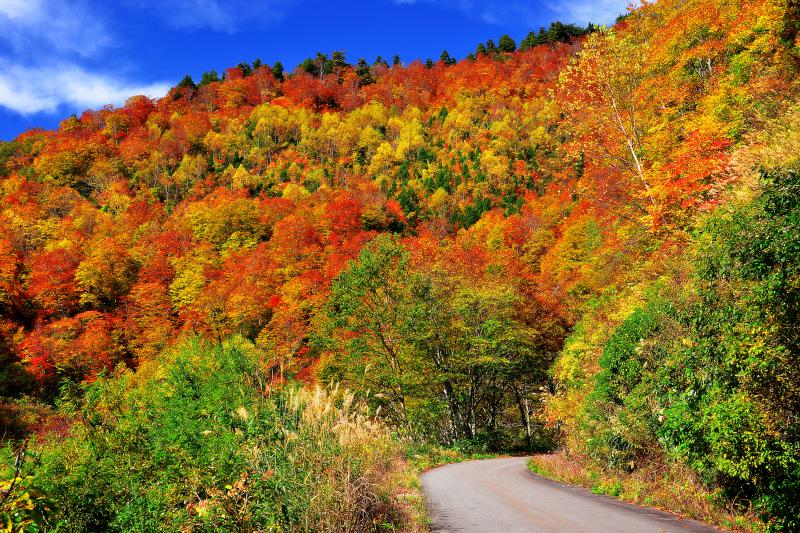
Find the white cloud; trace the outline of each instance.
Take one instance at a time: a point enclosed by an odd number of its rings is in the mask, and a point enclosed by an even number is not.
[[[40,9],[39,3],[34,0],[3,0],[0,4],[0,14],[11,19],[24,19],[29,17]]]
[[[121,104],[129,97],[136,94],[163,96],[169,88],[167,83],[143,84],[129,81],[123,76],[108,72],[99,73],[87,67],[89,61],[102,60],[114,42],[101,6],[88,4],[87,0],[0,0],[0,41],[10,53],[3,53],[0,46],[0,106],[23,115],[38,113],[59,113],[99,107],[109,104]]]
[[[574,0],[567,2],[561,2],[550,5],[551,9],[558,14],[566,22],[582,24],[591,23],[609,25],[620,15],[625,13],[632,0]]]
[[[533,21],[536,17],[537,11],[536,6],[528,2],[523,2],[512,0],[424,0],[392,0],[396,5],[411,5],[425,3],[439,5],[456,10],[471,18],[482,20],[490,24],[500,24],[508,20],[520,21]]]
[[[509,22],[531,24],[540,23],[543,18],[543,11],[553,13],[553,20],[572,23],[586,24],[590,22],[602,24],[608,24],[614,21],[619,14],[625,13],[629,0],[577,0],[555,3],[508,0],[392,0],[397,5],[410,5],[422,3],[436,4],[457,10],[469,17],[481,20],[490,24],[500,25]]]
[[[155,11],[174,27],[192,30],[206,27],[216,31],[231,33],[236,32],[242,24],[268,24],[283,20],[288,10],[297,0],[127,0],[134,6]]]
[[[42,112],[57,112],[63,105],[74,109],[95,108],[110,104],[120,105],[131,96],[139,94],[156,97],[165,95],[171,85],[164,83],[158,83],[141,85],[111,76],[90,72],[74,64],[56,64],[48,66],[27,67],[13,64],[0,60],[0,69],[4,74],[0,81],[0,105],[23,115]]]
[[[84,0],[0,0],[0,39],[10,45],[15,52],[28,55],[50,52],[88,57],[95,55],[113,43],[105,23],[97,14],[97,6],[90,7]]]

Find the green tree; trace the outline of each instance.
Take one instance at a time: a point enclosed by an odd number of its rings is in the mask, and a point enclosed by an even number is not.
[[[250,64],[243,62],[242,62],[237,65],[237,67],[245,78],[246,77],[248,76],[252,73],[253,69]]]
[[[281,62],[277,60],[272,67],[272,73],[275,79],[282,81],[284,80],[284,68]]]
[[[332,64],[334,69],[338,69],[340,70],[348,67],[349,66],[346,61],[345,50],[341,50],[339,51],[333,51],[331,58]]]
[[[544,384],[551,357],[538,346],[538,332],[518,319],[514,310],[519,308],[520,300],[513,288],[502,284],[479,287],[450,279],[422,277],[415,287],[415,296],[421,303],[413,308],[418,314],[414,321],[417,326],[412,335],[412,343],[419,357],[437,371],[429,375],[433,386],[431,390],[440,403],[446,406],[447,422],[442,435],[445,442],[476,438],[483,433],[495,440],[509,420],[501,421],[504,413],[511,405],[517,407],[526,442],[530,445],[533,434],[532,412],[536,399],[536,389]]]
[[[177,89],[188,89],[192,90],[196,89],[196,85],[192,78],[189,74],[186,74],[176,86]]]
[[[360,58],[357,65],[356,70],[356,75],[358,79],[359,86],[364,86],[369,85],[375,83],[375,79],[373,75],[370,67],[364,58]]]
[[[221,81],[216,70],[212,70],[203,73],[201,80],[199,84],[201,86],[207,85],[211,83]]]
[[[329,354],[323,364],[322,379],[342,382],[360,393],[379,392],[372,401],[393,424],[414,437],[432,439],[445,443],[485,438],[498,449],[522,436],[527,446],[533,442],[536,414],[539,409],[538,390],[547,380],[547,369],[564,331],[547,327],[548,320],[538,320],[538,330],[521,318],[522,301],[513,286],[501,283],[477,286],[467,280],[436,273],[415,271],[409,263],[408,252],[392,237],[380,236],[367,246],[356,261],[334,281],[330,301],[317,319],[318,345]]]
[[[333,62],[327,55],[320,52],[318,52],[314,58],[308,58],[301,63],[300,68],[313,76],[321,78],[325,75],[333,72]]]
[[[408,252],[393,237],[379,236],[362,251],[357,262],[339,276],[333,283],[329,300],[323,319],[324,344],[327,348],[336,350],[338,360],[329,365],[329,374],[334,378],[355,386],[362,392],[369,390],[377,393],[377,403],[384,409],[388,419],[410,434],[415,434],[409,407],[409,397],[421,386],[424,379],[406,340],[413,328],[413,302],[408,291],[411,281]]]
[[[515,51],[517,47],[516,43],[513,38],[506,34],[505,34],[500,37],[498,44],[499,51],[505,53],[510,53]]]
[[[441,55],[440,59],[443,64],[447,66],[455,65],[457,62],[455,59],[451,57],[447,50],[444,50]]]

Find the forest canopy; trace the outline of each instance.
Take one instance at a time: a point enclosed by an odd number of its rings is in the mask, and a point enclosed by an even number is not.
[[[508,34],[481,44],[460,62],[444,50],[438,61],[349,61],[344,51],[315,54],[293,70],[256,61],[182,80],[162,99],[133,96],[121,107],[110,106],[67,117],[55,131],[31,130],[0,146],[0,415],[3,438],[0,499],[18,506],[15,525],[51,524],[74,531],[186,525],[196,532],[240,520],[241,530],[325,528],[325,510],[308,503],[319,496],[356,530],[403,520],[378,475],[394,468],[368,449],[401,455],[396,447],[432,443],[477,451],[566,450],[576,463],[620,479],[639,471],[684,471],[716,504],[759,515],[764,529],[797,529],[800,454],[797,309],[800,10],[787,1],[658,0],[633,9],[610,28],[556,23],[517,42]],[[336,468],[354,472],[353,486],[340,484],[321,466],[333,456]],[[341,493],[374,505],[367,515],[357,513]],[[343,419],[358,437],[348,445],[335,427]],[[275,508],[247,509],[249,498],[275,501]],[[292,448],[310,464],[276,456]],[[338,413],[336,419],[313,416],[316,408]],[[307,476],[323,476],[324,484],[312,487]],[[343,404],[358,406],[356,423]],[[39,456],[18,469],[19,457]]]

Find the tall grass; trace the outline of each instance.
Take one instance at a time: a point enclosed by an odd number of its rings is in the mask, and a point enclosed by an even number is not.
[[[400,529],[416,527],[413,520],[406,516],[409,510],[397,497],[397,492],[405,489],[391,482],[397,468],[404,468],[399,461],[399,449],[384,427],[370,418],[349,392],[336,389],[329,391],[318,386],[313,388],[292,388],[275,398],[275,430],[283,436],[271,446],[265,439],[253,448],[247,471],[271,481],[267,497],[255,494],[263,488],[243,477],[225,491],[220,491],[198,504],[212,519],[207,522],[215,526],[230,524],[245,525],[249,506],[263,504],[264,500],[285,500],[279,529],[295,531],[331,531],[352,532],[369,531],[377,528]],[[241,408],[237,413],[244,420],[253,415]]]
[[[236,340],[218,348],[193,341],[159,363],[141,368],[138,372],[122,371],[63,394],[62,409],[76,420],[71,436],[30,443],[26,468],[16,476],[45,493],[50,511],[25,528],[31,531],[196,531],[311,531],[360,532],[380,530],[413,531],[422,528],[421,497],[408,481],[413,477],[402,458],[400,444],[345,390],[287,386],[273,392],[259,369],[258,356],[246,342]],[[13,452],[9,445],[1,452],[0,465],[12,464]],[[16,474],[0,468],[0,475],[7,479]]]

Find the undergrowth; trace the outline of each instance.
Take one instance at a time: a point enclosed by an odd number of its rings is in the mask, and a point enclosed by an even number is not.
[[[8,443],[0,452],[0,479],[17,480],[2,487],[10,494],[2,499],[1,521],[15,531],[241,531],[422,531],[425,518],[419,486],[398,442],[347,391],[289,386],[272,392],[247,342],[234,340],[219,348],[193,341],[161,364],[132,372],[126,369],[63,393],[60,409],[77,421],[66,438],[51,437],[27,443],[26,451]]]
[[[601,494],[624,501],[674,513],[680,516],[735,531],[748,532],[759,532],[767,529],[752,510],[735,509],[724,499],[719,491],[709,491],[691,470],[684,466],[662,462],[645,465],[630,473],[603,469],[592,465],[588,458],[562,451],[551,454],[533,456],[528,464],[531,471],[541,476],[586,488],[597,494]]]

